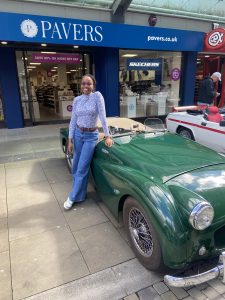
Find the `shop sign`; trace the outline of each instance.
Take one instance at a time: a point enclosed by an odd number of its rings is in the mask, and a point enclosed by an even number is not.
[[[180,69],[178,68],[173,68],[171,71],[171,80],[176,81],[180,79],[181,73]]]
[[[59,54],[61,53],[55,54],[50,54],[36,53],[32,53],[32,62],[49,63],[58,63],[75,64],[79,64],[80,62],[81,56],[78,54]]]
[[[224,52],[225,50],[225,29],[223,28],[217,28],[206,34],[204,42],[204,51],[209,52]]]
[[[98,46],[105,47],[114,47],[128,49],[137,49],[179,51],[202,51],[204,34],[203,32],[172,29],[122,24],[116,24],[108,22],[102,22],[45,16],[0,12],[0,40],[7,41],[34,43],[59,44],[66,45]]]
[[[73,106],[72,105],[68,105],[67,107],[67,111],[69,112],[73,112],[72,111]]]
[[[162,67],[162,60],[160,59],[141,59],[137,58],[135,59],[127,59],[127,70],[152,70],[161,71]]]

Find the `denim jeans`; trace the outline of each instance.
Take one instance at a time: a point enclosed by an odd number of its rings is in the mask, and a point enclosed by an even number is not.
[[[74,202],[80,202],[85,200],[87,189],[89,173],[90,166],[91,162],[98,139],[98,130],[91,132],[86,132],[82,131],[77,127],[75,131],[73,139],[74,149],[75,154],[73,160],[72,173],[73,179],[72,190],[69,195],[70,200]]]

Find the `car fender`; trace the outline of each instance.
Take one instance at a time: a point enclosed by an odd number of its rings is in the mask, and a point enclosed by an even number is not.
[[[120,209],[128,196],[135,198],[145,211],[151,220],[155,228],[161,245],[164,262],[167,266],[175,268],[183,267],[186,263],[186,234],[183,227],[182,222],[179,216],[179,213],[173,203],[172,195],[170,194],[169,190],[164,190],[163,185],[160,186],[144,176],[139,172],[133,169],[115,166],[115,170],[111,164],[110,169],[110,181],[114,182],[117,194],[119,195],[111,201],[115,204],[116,199],[117,217]],[[111,200],[107,197],[106,204]],[[108,172],[105,168],[104,172]],[[105,165],[106,169],[107,165]]]

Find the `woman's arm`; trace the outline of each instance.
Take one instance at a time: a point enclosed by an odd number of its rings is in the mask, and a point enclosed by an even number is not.
[[[72,140],[76,126],[77,122],[76,109],[76,98],[74,98],[73,104],[72,115],[71,113],[71,118],[69,126],[69,139]]]
[[[99,118],[101,122],[103,129],[105,137],[105,144],[109,147],[111,147],[113,144],[114,143],[109,133],[106,117],[105,104],[104,99],[101,93],[100,92],[96,92],[97,99],[97,103]]]

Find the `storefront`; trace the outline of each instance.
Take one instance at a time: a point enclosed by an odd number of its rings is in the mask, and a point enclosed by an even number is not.
[[[97,80],[97,88],[102,92],[105,99],[107,116],[127,116],[133,118],[162,115],[168,113],[173,105],[182,104],[190,104],[193,100],[197,53],[202,50],[204,33],[198,32],[99,22],[41,16],[5,13],[0,13],[0,89],[0,118],[5,120],[7,128],[17,128],[25,125],[53,121],[69,120],[71,111],[73,98],[80,93],[80,80],[84,73],[94,73]]]
[[[214,104],[219,107],[223,107],[225,104],[225,28],[217,28],[206,34],[204,41],[204,47],[203,52],[199,53],[197,59],[196,83],[195,84],[195,95],[194,99],[196,103],[198,99],[198,94],[201,80],[206,76],[211,76],[215,72],[220,72],[222,76],[222,82],[217,82],[215,86],[215,90],[220,93],[220,97],[214,98]]]

